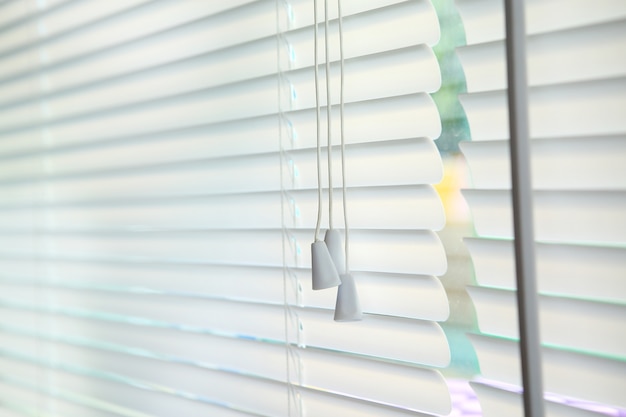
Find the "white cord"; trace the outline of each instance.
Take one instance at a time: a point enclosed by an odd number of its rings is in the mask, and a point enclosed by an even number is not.
[[[281,190],[281,230],[282,234],[281,242],[282,246],[283,284],[284,333],[285,337],[285,358],[287,390],[287,404],[288,416],[292,417],[292,404],[298,405],[296,399],[298,395],[297,391],[291,379],[292,374],[290,357],[292,350],[290,343],[290,334],[289,327],[293,313],[293,311],[289,303],[288,292],[288,284],[289,276],[287,266],[287,260],[285,240],[286,238],[285,213],[284,203],[285,195],[284,184],[283,180],[284,176],[284,170],[283,166],[284,156],[282,127],[284,114],[282,106],[281,87],[282,78],[283,73],[281,65],[281,58],[280,54],[281,40],[280,9],[279,0],[276,0],[275,10],[276,14],[276,28],[277,70],[278,74],[277,81],[278,109],[278,129],[280,178]]]
[[[328,168],[328,185],[329,207],[329,229],[333,230],[333,192],[332,169],[332,139],[331,134],[332,129],[331,122],[331,112],[332,108],[331,103],[330,72],[329,41],[329,29],[328,6],[328,0],[325,0],[325,70],[327,109],[327,146]]]
[[[341,150],[342,193],[345,234],[345,273],[349,274],[349,232],[347,208],[347,194],[345,162],[345,148],[344,125],[344,63],[343,40],[342,17],[341,0],[338,0],[338,18],[339,40],[340,64],[340,128]]]
[[[314,240],[315,241],[321,240],[319,238],[322,216],[322,185],[320,161],[321,157],[320,124],[319,84],[318,57],[318,42],[317,9],[317,0],[314,0],[314,55],[315,91],[316,113],[316,137],[317,143],[316,147],[317,157],[317,190],[318,206],[317,219]]]

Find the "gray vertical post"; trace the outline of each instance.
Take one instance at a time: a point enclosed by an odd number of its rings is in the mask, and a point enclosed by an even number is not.
[[[534,244],[532,190],[530,164],[530,147],[528,121],[527,81],[526,66],[526,42],[524,0],[505,0],[508,96],[510,136],[510,147],[512,182],[512,189],[518,310],[524,407],[526,417],[543,417],[544,413],[542,374],[537,298]]]

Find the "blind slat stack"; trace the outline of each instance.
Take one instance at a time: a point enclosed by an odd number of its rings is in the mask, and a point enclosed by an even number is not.
[[[424,416],[449,413],[449,390],[438,370],[451,360],[447,339],[438,323],[449,316],[446,294],[437,276],[446,272],[446,256],[436,233],[445,223],[442,205],[432,185],[442,178],[442,164],[433,140],[440,135],[439,113],[430,96],[440,85],[439,67],[431,48],[439,39],[438,19],[429,0],[343,0],[345,59],[345,124],[352,267],[366,319],[357,323],[333,322],[334,291],[312,292],[309,250],[316,218],[316,155],[312,1],[263,1],[128,0],[115,1],[6,2],[0,5],[0,396],[0,414],[10,416],[283,416],[287,415]],[[339,66],[337,3],[331,0],[329,34],[335,172],[339,172]]]
[[[527,0],[526,4],[530,134],[531,140],[537,270],[546,412],[548,416],[576,416],[621,415],[626,408],[624,375],[626,371],[626,279],[626,220],[626,61],[622,53],[626,48],[626,3],[614,0],[596,1]],[[521,375],[519,358],[511,202],[503,6],[499,1],[456,0],[467,33],[467,46],[457,49],[466,75],[468,93],[461,98],[470,124],[472,141],[461,145],[474,183],[464,194],[473,214],[477,236],[466,240],[474,264],[477,286],[469,289],[477,313],[480,333],[471,337],[477,352],[483,378],[474,383],[485,416],[522,416]]]

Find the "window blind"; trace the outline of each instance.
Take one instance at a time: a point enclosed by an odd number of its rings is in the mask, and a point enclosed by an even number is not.
[[[447,385],[437,369],[448,365],[451,351],[439,323],[448,317],[447,295],[437,277],[446,271],[446,256],[435,232],[445,223],[442,205],[432,185],[442,177],[441,160],[433,141],[441,131],[438,111],[429,95],[440,87],[439,67],[431,47],[440,38],[437,17],[429,0],[342,1],[345,54],[345,134],[352,267],[364,314],[363,322],[334,323],[334,291],[312,292],[309,248],[316,218],[315,107],[313,80],[313,13],[311,1],[171,1],[123,0],[113,1],[62,1],[11,1],[0,4],[0,414],[8,416],[163,416],[186,415],[244,416],[327,415],[374,416],[417,416],[449,413],[450,401]],[[338,17],[336,0],[329,3],[330,81],[339,87]],[[330,104],[339,103],[339,88],[331,89]],[[338,119],[338,106],[332,106],[332,118]]]
[[[623,213],[626,209],[626,117],[626,64],[622,52],[626,46],[626,3],[618,1],[551,1],[528,0],[526,4],[530,134],[531,139],[537,269],[542,356],[547,416],[621,415],[626,408],[624,400],[626,361],[624,354],[625,339],[626,287],[624,277],[626,253],[626,231]],[[506,97],[506,73],[503,8],[501,2],[456,0],[466,29],[467,46],[457,49],[466,75],[468,93],[461,98],[470,126],[472,141],[461,145],[471,173],[473,186],[463,192],[472,212],[477,236],[466,240],[474,265],[477,285],[468,289],[476,308],[480,333],[471,336],[480,362],[482,378],[473,383],[485,416],[523,416],[515,293],[515,284]]]

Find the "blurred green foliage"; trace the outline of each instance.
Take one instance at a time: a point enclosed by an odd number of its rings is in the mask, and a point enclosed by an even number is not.
[[[439,19],[441,35],[439,43],[433,49],[441,68],[442,84],[440,90],[432,95],[442,119],[442,133],[436,143],[442,155],[459,153],[459,142],[463,140],[469,140],[469,128],[465,113],[458,99],[458,94],[466,92],[466,86],[464,74],[458,58],[455,52],[455,48],[465,45],[465,35],[461,19],[457,11],[453,0],[431,0],[437,12]]]

